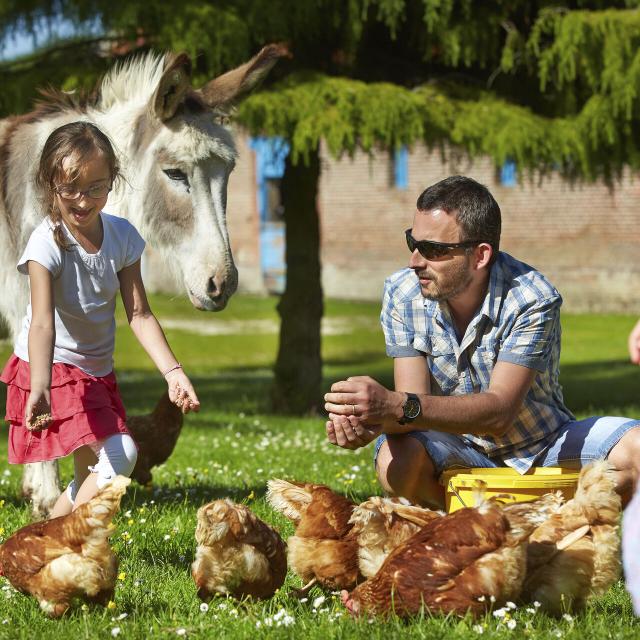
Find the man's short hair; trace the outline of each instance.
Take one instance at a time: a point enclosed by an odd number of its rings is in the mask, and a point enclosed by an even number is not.
[[[456,215],[456,219],[461,228],[461,241],[468,240],[475,240],[490,244],[494,250],[490,265],[497,259],[499,249],[501,228],[501,212],[499,206],[487,187],[470,178],[463,176],[451,176],[427,188],[419,197],[417,201],[417,209],[424,212],[436,209],[442,209],[448,213]]]

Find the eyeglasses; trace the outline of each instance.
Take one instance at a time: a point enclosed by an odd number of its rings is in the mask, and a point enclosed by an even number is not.
[[[411,235],[412,229],[407,229],[405,233],[407,245],[409,249],[412,253],[417,249],[424,258],[430,260],[445,256],[453,249],[470,247],[480,244],[479,240],[471,240],[455,243],[446,243],[424,240],[417,240]]]
[[[59,185],[54,188],[54,191],[62,198],[66,200],[77,200],[82,196],[83,196],[96,200],[106,197],[112,189],[112,185],[99,185],[93,186],[87,190],[82,191],[71,185]]]

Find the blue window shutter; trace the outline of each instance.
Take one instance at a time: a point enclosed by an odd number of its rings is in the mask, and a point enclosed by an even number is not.
[[[394,151],[394,176],[395,186],[397,189],[404,190],[408,189],[408,148],[404,145]]]
[[[502,166],[500,174],[500,179],[502,186],[509,187],[515,187],[517,184],[517,172],[516,165],[515,161],[509,159],[504,162]]]
[[[285,167],[285,162],[290,150],[290,145],[286,140],[280,137],[265,137],[262,136],[250,138],[249,147],[256,152],[256,184],[258,209],[261,220],[265,220],[267,216],[267,179],[283,178]]]

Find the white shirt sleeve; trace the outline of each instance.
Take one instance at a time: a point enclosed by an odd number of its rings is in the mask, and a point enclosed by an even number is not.
[[[63,267],[63,262],[62,249],[56,244],[52,231],[41,226],[35,229],[32,233],[25,249],[20,259],[17,264],[17,269],[21,274],[28,275],[28,261],[34,261],[39,263],[52,273],[53,277],[56,278],[60,275]]]
[[[145,247],[145,242],[137,230],[133,225],[129,225],[129,232],[127,238],[127,243],[124,263],[123,268],[132,265],[140,259]]]

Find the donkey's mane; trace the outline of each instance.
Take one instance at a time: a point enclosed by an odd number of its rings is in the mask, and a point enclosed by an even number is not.
[[[154,52],[148,52],[130,58],[118,64],[104,76],[99,87],[99,98],[95,106],[101,110],[107,110],[116,104],[125,102],[146,103],[152,96],[161,79],[165,65],[165,55]]]

